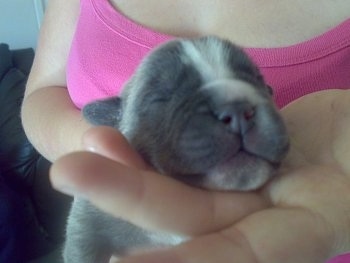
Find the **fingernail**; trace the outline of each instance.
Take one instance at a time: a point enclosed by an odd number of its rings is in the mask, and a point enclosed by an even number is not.
[[[73,187],[64,185],[54,185],[54,188],[60,192],[67,195],[73,196],[77,195],[77,191]]]
[[[70,182],[66,182],[62,177],[64,176],[52,176],[51,174],[50,178],[51,180],[51,184],[54,189],[64,194],[72,196],[81,195],[82,195],[81,191],[80,191]]]
[[[94,153],[97,153],[97,150],[95,146],[88,145],[87,147],[86,145],[86,150]]]

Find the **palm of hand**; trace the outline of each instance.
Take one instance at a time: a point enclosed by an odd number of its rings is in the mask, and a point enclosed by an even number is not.
[[[283,111],[291,137],[291,150],[281,170],[281,175],[263,189],[263,193],[270,201],[273,207],[258,212],[247,217],[236,225],[249,241],[254,252],[258,262],[322,262],[333,253],[345,252],[349,247],[349,235],[346,231],[350,223],[349,205],[350,201],[350,168],[348,160],[350,156],[350,110],[348,104],[350,97],[349,92],[337,91],[326,91],[307,96],[286,107]]]

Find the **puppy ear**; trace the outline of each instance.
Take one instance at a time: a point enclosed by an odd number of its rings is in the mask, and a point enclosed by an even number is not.
[[[270,85],[266,85],[266,87],[268,91],[271,96],[274,95],[274,90],[273,89]]]
[[[97,126],[101,125],[114,127],[118,128],[122,113],[122,102],[120,97],[114,97],[106,99],[94,101],[84,106],[82,110],[83,115],[86,120],[92,124]]]

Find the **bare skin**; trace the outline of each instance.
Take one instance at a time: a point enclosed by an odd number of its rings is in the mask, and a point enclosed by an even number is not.
[[[64,154],[77,150],[82,149],[81,138],[84,132],[91,127],[83,119],[80,112],[73,104],[70,99],[66,86],[67,86],[65,73],[68,54],[70,45],[75,27],[79,6],[79,1],[75,0],[69,1],[52,0],[49,4],[48,8],[41,31],[40,39],[31,73],[27,85],[24,101],[22,107],[22,120],[25,131],[28,137],[37,150],[48,159],[53,161]]]
[[[259,192],[251,193],[229,193],[209,192],[191,188],[167,177],[162,176],[150,170],[127,144],[120,134],[108,128],[99,128],[91,130],[86,134],[84,142],[87,147],[94,149],[95,153],[87,152],[73,153],[57,161],[53,166],[51,176],[53,186],[67,193],[84,195],[100,208],[112,214],[126,219],[148,229],[161,229],[187,235],[194,239],[175,247],[134,256],[118,261],[124,263],[167,262],[186,263],[199,262],[206,263],[243,262],[266,263],[319,263],[334,255],[350,250],[350,217],[349,213],[350,195],[350,167],[348,163],[350,156],[350,111],[348,104],[350,97],[350,91],[331,90],[312,94],[300,99],[284,109],[283,114],[288,126],[292,141],[292,149],[281,170],[280,175]],[[116,145],[121,146],[118,151]]]
[[[223,0],[215,2],[208,0],[197,0],[189,1],[185,0],[163,1],[152,0],[145,2],[134,0],[111,0],[114,6],[131,19],[141,24],[165,33],[180,36],[198,36],[215,34],[227,38],[240,45],[247,47],[274,47],[287,46],[301,42],[323,33],[348,18],[349,14],[350,2],[343,0],[329,1],[325,0],[317,1],[306,1],[302,0],[290,1],[286,0],[280,1],[270,0],[266,1],[252,0]]]

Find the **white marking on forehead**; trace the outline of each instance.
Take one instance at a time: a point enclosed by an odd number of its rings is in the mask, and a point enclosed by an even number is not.
[[[213,95],[217,99],[222,102],[230,102],[242,99],[246,100],[254,105],[260,105],[258,104],[266,103],[266,99],[262,96],[258,92],[255,87],[248,83],[240,80],[234,79],[218,79],[208,83],[201,88],[203,89],[210,90]]]
[[[208,39],[207,41],[199,43],[198,46],[191,41],[182,41],[181,43],[183,47],[185,53],[182,59],[190,60],[195,67],[201,75],[205,82],[211,81],[217,79],[226,78],[230,78],[234,77],[232,71],[228,67],[227,58],[227,54],[221,42]]]

